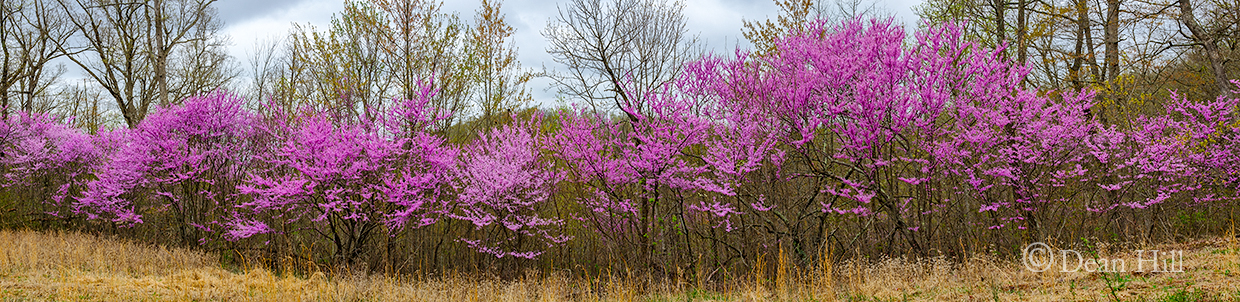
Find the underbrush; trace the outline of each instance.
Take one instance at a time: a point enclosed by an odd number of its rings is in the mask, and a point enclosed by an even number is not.
[[[920,259],[884,259],[868,261],[822,261],[835,264],[802,271],[782,261],[770,263],[776,275],[751,274],[716,282],[678,278],[653,278],[617,271],[595,276],[564,269],[545,271],[530,270],[510,280],[474,274],[448,274],[432,277],[403,275],[387,276],[342,272],[320,271],[299,275],[279,275],[262,268],[225,269],[219,265],[218,256],[192,250],[172,248],[70,232],[0,231],[0,301],[46,300],[69,301],[176,301],[199,300],[255,301],[906,301],[918,300],[987,301],[1240,301],[1240,244],[1232,237],[1147,247],[1143,250],[1183,251],[1182,257],[1172,259],[1184,272],[1148,272],[1129,267],[1123,272],[1062,272],[1062,261],[1051,263],[1055,269],[1033,273],[1017,260],[979,257],[956,263],[939,256]],[[1086,258],[1127,259],[1132,265],[1138,256],[1136,250],[1096,253],[1081,250]]]

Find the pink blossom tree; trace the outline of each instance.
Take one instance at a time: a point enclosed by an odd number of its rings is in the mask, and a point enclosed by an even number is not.
[[[1099,163],[1102,170],[1110,173],[1104,177],[1099,175],[1093,182],[1100,194],[1089,203],[1087,209],[1094,212],[1105,212],[1117,209],[1144,209],[1164,203],[1174,203],[1176,207],[1188,207],[1200,205],[1226,205],[1240,200],[1236,194],[1240,172],[1240,105],[1240,99],[1222,97],[1202,102],[1194,102],[1172,92],[1164,114],[1148,116],[1144,115],[1134,117],[1131,129],[1111,127],[1099,132],[1096,138],[1090,141],[1090,158]]]
[[[689,221],[697,217],[718,221],[715,226],[731,230],[730,219],[741,211],[726,197],[735,195],[734,190],[744,179],[745,174],[754,170],[776,152],[772,145],[762,140],[756,123],[744,123],[749,116],[739,113],[733,115],[707,103],[695,89],[701,82],[684,81],[673,83],[645,97],[645,107],[621,106],[626,120],[614,120],[581,112],[568,114],[562,118],[559,132],[547,139],[556,157],[566,163],[568,181],[584,186],[585,193],[580,202],[585,211],[577,218],[612,243],[618,243],[630,251],[636,250],[636,259],[655,269],[661,268],[652,255],[660,243],[670,248],[693,254]]]
[[[728,125],[758,125],[779,131],[771,137],[788,156],[779,169],[791,180],[808,180],[814,188],[807,199],[820,203],[824,216],[798,212],[790,206],[765,214],[776,205],[756,203],[751,208],[767,230],[798,230],[804,218],[857,217],[858,230],[874,230],[868,241],[891,247],[900,237],[910,250],[920,251],[921,242],[949,240],[960,229],[981,237],[987,229],[1037,233],[1041,230],[1081,221],[1061,217],[1079,217],[1119,206],[1138,209],[1180,195],[1179,200],[1219,200],[1228,192],[1224,185],[1234,181],[1234,102],[1225,99],[1197,104],[1173,97],[1166,115],[1136,118],[1136,129],[1104,129],[1089,113],[1094,98],[1091,92],[1055,92],[1023,87],[1028,70],[1001,57],[1001,49],[988,49],[967,40],[956,26],[931,27],[914,35],[917,41],[906,47],[904,31],[887,21],[851,21],[835,24],[817,20],[775,42],[776,50],[759,57],[740,51],[733,58],[707,57],[686,68],[694,93],[731,113],[759,112],[751,122],[727,120]]]
[[[822,210],[833,213],[848,213],[865,216],[880,211],[893,222],[894,228],[904,231],[915,226],[905,220],[904,215],[907,198],[892,183],[895,174],[912,171],[908,178],[924,178],[930,172],[913,167],[926,162],[919,158],[919,135],[932,129],[946,98],[935,95],[922,96],[916,85],[921,67],[934,68],[933,62],[913,61],[913,52],[904,51],[904,31],[888,22],[863,22],[855,20],[832,26],[822,20],[809,24],[804,29],[776,42],[776,52],[757,58],[741,51],[732,59],[712,58],[699,62],[693,77],[710,80],[714,85],[701,85],[704,91],[735,111],[759,110],[767,120],[778,133],[772,137],[803,170],[786,171],[792,176],[822,179],[820,191],[830,196],[820,201]],[[762,209],[769,209],[766,205],[754,204]]]
[[[450,217],[470,222],[476,228],[472,235],[460,240],[478,252],[490,254],[498,258],[509,257],[533,259],[550,248],[563,243],[572,237],[563,234],[562,228],[564,220],[549,214],[550,203],[562,176],[553,166],[549,158],[542,154],[544,138],[538,131],[541,120],[537,118],[529,121],[518,121],[513,124],[501,126],[485,133],[464,148],[460,164],[458,180],[459,195]]]
[[[889,246],[899,239],[911,250],[921,250],[922,243],[939,233],[938,227],[954,219],[944,215],[964,207],[982,207],[996,204],[1011,205],[1023,212],[998,218],[1022,217],[1034,209],[1016,204],[1049,201],[1060,196],[1044,189],[1079,168],[1093,124],[1086,115],[1091,95],[1086,93],[1054,98],[1020,86],[1028,71],[1001,59],[997,49],[987,49],[964,39],[961,31],[955,26],[932,27],[915,34],[916,42],[906,47],[904,30],[888,21],[851,20],[836,24],[817,20],[775,42],[776,50],[759,58],[740,51],[731,59],[708,58],[689,69],[700,91],[734,112],[761,111],[759,124],[781,131],[771,137],[788,153],[788,166],[781,169],[792,179],[811,179],[815,188],[809,199],[817,201],[823,214],[778,212],[770,217],[803,217],[794,221],[779,219],[788,225],[810,217],[825,219],[830,215],[854,216],[877,224],[883,237],[870,239]],[[800,229],[796,227],[768,225],[767,230]],[[754,204],[756,210],[770,209],[770,205]]]
[[[428,127],[443,116],[427,106],[429,91],[424,91],[421,98],[402,101],[388,112],[374,115],[381,119],[332,122],[324,112],[304,111],[293,117],[277,117],[272,119],[269,133],[277,143],[259,153],[257,157],[263,167],[250,173],[246,182],[237,188],[249,199],[237,206],[244,212],[230,221],[229,237],[234,240],[272,232],[288,232],[287,228],[275,230],[272,225],[289,226],[301,222],[309,223],[304,229],[332,242],[336,263],[353,264],[377,235],[433,224],[445,212],[456,162],[456,148],[444,144],[444,139],[428,133]]]
[[[92,176],[90,168],[103,159],[103,151],[97,144],[97,138],[58,121],[50,115],[24,112],[18,112],[5,121],[0,121],[0,165],[3,169],[3,176],[0,180],[0,187],[12,190],[13,195],[37,211],[24,214],[31,220],[40,220],[46,215],[66,220],[75,216],[71,208],[72,201]]]
[[[244,100],[222,91],[185,99],[182,104],[159,109],[135,128],[112,133],[116,147],[107,159],[92,169],[97,179],[87,184],[87,188],[75,204],[75,208],[92,219],[104,219],[126,226],[142,223],[147,215],[166,217],[168,221],[158,221],[160,225],[171,225],[185,242],[201,242],[229,213],[236,185],[243,179],[256,148],[256,117],[242,108]]]

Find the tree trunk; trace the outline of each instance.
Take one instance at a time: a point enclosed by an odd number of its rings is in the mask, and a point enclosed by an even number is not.
[[[20,72],[10,68],[13,55],[8,44],[8,36],[11,26],[16,26],[15,21],[9,21],[17,15],[15,8],[11,7],[7,0],[0,0],[0,44],[3,44],[3,59],[0,63],[0,95],[0,121],[8,122],[10,97],[9,96],[9,89],[16,81]]]
[[[1006,19],[1005,12],[1007,4],[1006,0],[993,0],[993,6],[995,14],[995,20],[996,24],[995,33],[995,46],[1004,43],[1006,39]],[[1001,56],[1006,57],[1007,50],[1005,49],[1001,52]]]
[[[1196,19],[1194,9],[1191,0],[1179,0],[1181,12],[1180,16],[1182,24],[1188,28],[1192,36],[1190,38],[1195,42],[1202,45],[1204,53],[1209,63],[1216,87],[1218,89],[1217,94],[1220,96],[1230,97],[1230,92],[1231,88],[1224,69],[1218,45],[1218,35],[1208,31],[1199,25]]]
[[[167,71],[167,59],[169,55],[169,49],[166,45],[165,37],[166,33],[165,28],[165,20],[163,14],[163,0],[154,0],[152,6],[147,9],[152,9],[153,19],[152,21],[154,29],[154,78],[159,105],[165,107],[169,105],[168,94]]]
[[[1075,90],[1080,90],[1084,88],[1082,70],[1082,66],[1084,58],[1084,45],[1086,38],[1086,33],[1089,29],[1087,10],[1087,3],[1083,0],[1079,0],[1075,3],[1076,15],[1076,20],[1077,29],[1073,55],[1073,62],[1070,68],[1070,79]]]
[[[1018,0],[1017,33],[1016,41],[1017,53],[1018,53],[1017,60],[1018,63],[1024,65],[1027,61],[1028,46],[1027,29],[1027,18],[1028,18],[1026,6],[1028,0]]]
[[[1119,72],[1119,54],[1118,50],[1119,36],[1119,8],[1121,0],[1107,0],[1108,5],[1104,37],[1105,49],[1105,64],[1106,68],[1104,72],[1105,79],[1110,82],[1118,78]]]
[[[1100,79],[1106,85],[1114,85],[1115,81],[1119,75],[1119,55],[1118,51],[1119,35],[1119,8],[1121,0],[1107,0],[1107,15],[1104,28],[1104,45],[1105,49],[1104,58],[1104,69]],[[1105,101],[1109,101],[1111,105],[1119,105],[1118,95],[1114,93],[1114,89],[1109,89],[1100,97]],[[1106,110],[1108,106],[1105,105],[1101,106],[1096,106],[1100,120],[1103,125],[1107,125],[1109,120]]]

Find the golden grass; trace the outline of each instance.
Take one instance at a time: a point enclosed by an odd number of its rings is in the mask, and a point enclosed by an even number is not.
[[[1233,240],[1217,239],[1154,247],[1163,251],[1183,250],[1183,273],[1136,272],[1134,252],[1110,253],[1100,257],[1127,259],[1129,266],[1126,273],[1058,272],[1058,263],[1051,271],[1036,273],[1025,269],[1021,263],[978,257],[964,263],[952,263],[940,257],[917,261],[897,259],[819,267],[810,272],[796,271],[785,261],[760,264],[777,268],[775,276],[754,275],[703,290],[701,281],[678,280],[656,282],[639,278],[594,278],[564,274],[540,275],[533,273],[513,281],[463,276],[450,276],[428,280],[409,280],[377,276],[343,276],[330,279],[320,272],[308,278],[277,276],[258,268],[236,274],[220,268],[215,256],[189,250],[154,246],[67,232],[0,231],[0,301],[18,300],[93,301],[176,301],[207,300],[230,301],[747,301],[863,300],[904,301],[1029,301],[1170,300],[1172,294],[1194,293],[1199,300],[1240,301],[1240,246]]]

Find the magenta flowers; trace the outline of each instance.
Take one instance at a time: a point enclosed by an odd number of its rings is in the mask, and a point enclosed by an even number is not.
[[[470,222],[478,232],[460,240],[478,251],[500,257],[508,256],[532,259],[542,253],[545,249],[567,241],[572,238],[562,233],[563,219],[548,214],[549,203],[563,175],[554,168],[550,159],[542,153],[544,149],[542,135],[538,133],[540,122],[536,120],[499,127],[481,135],[479,139],[464,148],[458,178],[459,193],[455,209],[448,216]],[[523,246],[526,241],[534,243]]]
[[[569,109],[511,115],[509,122],[444,125],[450,116],[467,118],[470,112],[449,112],[429,105],[435,91],[424,89],[413,99],[388,102],[389,108],[304,108],[295,112],[259,112],[247,108],[247,101],[221,91],[187,99],[179,105],[162,108],[134,128],[84,133],[48,115],[18,113],[0,125],[1,185],[24,201],[33,215],[129,230],[145,225],[188,243],[261,247],[304,242],[329,246],[333,262],[348,264],[375,259],[374,249],[391,259],[398,249],[436,255],[449,244],[486,261],[546,261],[541,255],[558,252],[616,257],[668,273],[710,261],[719,266],[742,263],[778,244],[810,260],[821,243],[883,251],[919,251],[937,242],[960,242],[959,238],[996,238],[997,245],[1010,244],[1011,238],[1069,236],[1063,225],[1103,224],[1162,211],[1234,205],[1240,194],[1240,99],[1189,100],[1172,93],[1156,114],[1132,114],[1122,126],[1105,124],[1090,114],[1098,97],[1091,91],[1058,91],[1023,86],[1029,70],[1004,59],[1001,51],[970,42],[956,26],[930,27],[912,36],[888,20],[839,22],[814,21],[774,42],[775,50],[759,55],[741,51],[725,56],[706,56],[687,65],[683,74],[646,96],[640,106],[621,104],[619,112],[600,113]]]

